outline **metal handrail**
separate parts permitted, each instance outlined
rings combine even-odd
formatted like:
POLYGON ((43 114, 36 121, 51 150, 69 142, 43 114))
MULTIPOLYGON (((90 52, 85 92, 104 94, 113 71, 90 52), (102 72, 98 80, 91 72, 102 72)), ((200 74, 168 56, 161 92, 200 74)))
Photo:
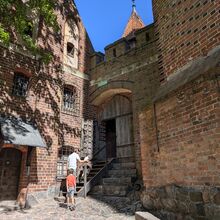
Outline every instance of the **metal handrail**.
POLYGON ((104 176, 114 160, 116 159, 114 158, 107 162, 103 168, 91 179, 87 182, 87 164, 84 164, 84 187, 79 190, 81 191, 78 191, 77 195, 80 196, 84 196, 86 199, 87 194, 91 189, 91 188, 97 184, 100 179, 104 176))

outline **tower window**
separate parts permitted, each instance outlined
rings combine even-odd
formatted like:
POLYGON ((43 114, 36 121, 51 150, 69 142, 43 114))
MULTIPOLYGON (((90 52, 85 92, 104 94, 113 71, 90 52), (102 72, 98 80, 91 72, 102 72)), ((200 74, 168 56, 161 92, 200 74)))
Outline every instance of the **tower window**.
POLYGON ((116 57, 117 55, 115 47, 113 50, 113 56, 116 57))
POLYGON ((149 42, 150 41, 150 37, 149 33, 146 33, 145 38, 146 36, 146 42, 149 42))
POLYGON ((69 42, 67 44, 67 54, 70 56, 74 57, 75 48, 73 44, 69 42))
POLYGON ((25 97, 27 93, 29 78, 23 74, 21 73, 15 73, 14 76, 13 85, 12 94, 16 96, 25 97))

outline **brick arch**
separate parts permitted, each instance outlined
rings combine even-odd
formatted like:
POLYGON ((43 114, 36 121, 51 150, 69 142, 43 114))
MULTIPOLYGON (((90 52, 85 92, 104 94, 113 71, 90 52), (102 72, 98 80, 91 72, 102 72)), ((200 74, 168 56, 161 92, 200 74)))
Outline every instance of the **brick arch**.
POLYGON ((125 93, 132 93, 133 87, 133 81, 111 81, 106 84, 100 87, 99 87, 90 94, 90 100, 93 105, 98 106, 102 104, 107 99, 115 95, 125 93))
POLYGON ((17 67, 14 69, 14 73, 20 73, 28 77, 29 78, 33 76, 31 75, 33 75, 31 71, 30 71, 25 68, 21 67, 17 67))

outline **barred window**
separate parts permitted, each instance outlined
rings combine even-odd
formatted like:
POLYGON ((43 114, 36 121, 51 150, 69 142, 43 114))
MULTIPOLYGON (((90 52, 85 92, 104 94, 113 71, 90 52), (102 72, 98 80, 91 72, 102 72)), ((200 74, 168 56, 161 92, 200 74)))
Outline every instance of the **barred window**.
POLYGON ((65 87, 63 93, 63 111, 67 111, 78 115, 79 113, 79 98, 77 89, 74 87, 65 87))
POLYGON ((58 150, 58 154, 57 169, 57 178, 60 179, 65 178, 67 174, 67 163, 68 157, 72 152, 73 154, 73 147, 69 146, 63 146, 58 150))
POLYGON ((24 97, 25 97, 27 93, 28 87, 29 78, 23 74, 21 73, 15 73, 14 76, 13 85, 12 94, 17 96, 24 97))

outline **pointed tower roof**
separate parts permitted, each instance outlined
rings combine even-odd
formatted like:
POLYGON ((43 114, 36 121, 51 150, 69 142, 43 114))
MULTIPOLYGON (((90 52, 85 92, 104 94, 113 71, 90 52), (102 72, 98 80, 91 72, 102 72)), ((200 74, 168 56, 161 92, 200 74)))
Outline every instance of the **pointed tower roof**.
POLYGON ((144 23, 140 17, 137 13, 136 9, 135 0, 132 0, 133 4, 132 5, 132 12, 125 29, 122 37, 126 37, 131 34, 135 32, 135 31, 144 27, 145 26, 144 23))

